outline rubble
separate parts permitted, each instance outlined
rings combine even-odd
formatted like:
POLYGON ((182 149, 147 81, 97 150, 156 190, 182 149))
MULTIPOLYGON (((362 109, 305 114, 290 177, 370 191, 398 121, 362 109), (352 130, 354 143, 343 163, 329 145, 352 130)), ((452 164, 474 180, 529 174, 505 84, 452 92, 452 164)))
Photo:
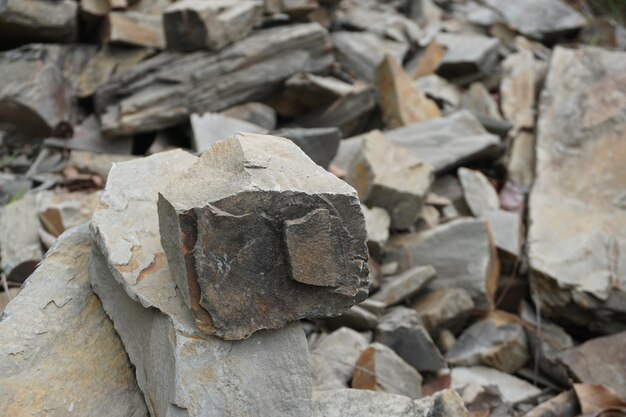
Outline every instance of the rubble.
POLYGON ((457 333, 463 326, 471 314, 474 307, 474 304, 468 292, 460 288, 453 288, 444 288, 433 291, 419 298, 411 307, 417 312, 420 319, 430 334, 436 338, 440 331, 447 330, 457 333))
POLYGON ((105 42, 110 43, 121 43, 138 46, 164 49, 165 43, 162 20, 161 16, 152 15, 138 12, 124 11, 126 12, 109 12, 108 17, 106 31, 104 35, 105 42))
POLYGON ((451 387, 454 389, 460 389, 471 385, 475 385, 485 387, 493 386, 497 387, 504 400, 510 403, 517 403, 540 394, 540 390, 529 383, 516 377, 495 369, 482 366, 474 366, 470 367, 456 367, 451 370, 451 387))
POLYGON ((66 194, 49 191, 45 191, 36 194, 36 206, 39 219, 46 231, 56 237, 60 236, 63 232, 90 220, 100 200, 100 193, 83 193, 79 192, 66 194))
POLYGON ((365 218, 365 222, 367 233, 368 247, 370 256, 379 257, 382 253, 385 245, 389 237, 389 229, 391 222, 390 216, 385 209, 378 207, 369 208, 364 205, 360 205, 365 218))
POLYGON ((499 42, 497 39, 475 34, 462 34, 440 33, 436 38, 436 42, 446 48, 446 52, 437 70, 438 74, 446 78, 454 78, 480 75, 484 75, 490 72, 496 65, 499 42))
POLYGON ((378 417, 383 415, 390 417, 415 417, 414 402, 410 398, 401 395, 357 389, 337 389, 330 391, 314 392, 313 399, 317 408, 315 417, 378 417))
POLYGON ((396 276, 387 277, 386 282, 382 286, 370 299, 382 302, 388 307, 411 298, 415 295, 428 283, 436 278, 436 272, 432 266, 416 266, 396 276))
POLYGON ((335 156, 342 136, 338 128, 334 127, 323 127, 321 128, 286 128, 278 130, 272 132, 273 135, 289 139, 294 143, 317 164, 324 168, 328 168, 332 160, 335 156))
POLYGON ((198 152, 203 152, 213 144, 241 132, 267 134, 267 129, 261 127, 242 120, 233 118, 219 113, 209 113, 211 112, 200 115, 193 113, 190 117, 193 135, 192 146, 198 152))
POLYGON ((0 46, 16 46, 22 43, 47 42, 71 42, 76 39, 78 28, 77 12, 78 6, 76 2, 71 0, 63 0, 52 2, 43 2, 36 0, 5 0, 0 8, 0 46))
POLYGON ((483 216, 488 212, 498 210, 500 206, 498 194, 485 176, 479 171, 472 170, 465 168, 458 169, 458 177, 463 188, 463 192, 468 206, 474 216, 479 217, 483 216))
POLYGON ((250 102, 231 107, 221 112, 226 116, 242 120, 266 129, 269 131, 275 129, 277 122, 276 117, 277 119, 276 111, 271 107, 265 104, 258 102, 250 102))

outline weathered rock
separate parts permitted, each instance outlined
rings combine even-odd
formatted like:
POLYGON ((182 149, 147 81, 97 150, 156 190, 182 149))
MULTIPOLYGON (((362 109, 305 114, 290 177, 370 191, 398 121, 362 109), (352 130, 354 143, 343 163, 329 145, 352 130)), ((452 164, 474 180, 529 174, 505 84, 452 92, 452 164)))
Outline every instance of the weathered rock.
POLYGON ((163 28, 168 49, 186 52, 194 51, 200 49, 219 49, 228 44, 248 36, 254 25, 260 20, 263 5, 261 1, 253 0, 238 1, 234 0, 222 0, 218 2, 210 2, 198 0, 183 0, 170 5, 163 12, 163 28))
POLYGON ((579 381, 584 383, 605 385, 615 390, 619 396, 626 397, 626 348, 626 332, 621 332, 616 334, 593 339, 573 348, 563 351, 560 355, 560 360, 568 369, 572 377, 579 381))
POLYGON ((389 229, 391 222, 390 216, 385 209, 378 207, 369 208, 364 205, 360 205, 364 215, 368 239, 368 248, 371 256, 378 258, 382 254, 384 246, 389 237, 389 229))
POLYGON ((441 330, 447 329, 457 334, 471 314, 474 307, 474 304, 469 293, 461 288, 453 288, 444 288, 430 292, 417 300, 412 306, 431 335, 436 338, 441 330))
POLYGON ((485 387, 494 386, 498 388, 504 400, 511 403, 519 402, 529 398, 534 397, 541 393, 541 390, 537 388, 525 381, 516 377, 495 369, 481 366, 474 366, 472 367, 457 367, 452 369, 451 376, 451 388, 457 390, 472 384, 479 385, 485 387))
POLYGON ((36 194, 36 206, 39 219, 46 231, 56 237, 60 236, 64 231, 89 221, 100 201, 100 192, 89 192, 59 193, 52 191, 44 191, 36 194))
POLYGON ((190 118, 193 134, 193 148, 198 152, 203 152, 214 143, 238 133, 267 133, 267 129, 242 120, 233 118, 220 113, 205 113, 201 115, 192 114, 190 118))
POLYGON ((324 168, 328 168, 329 164, 336 155, 342 135, 339 129, 334 127, 322 127, 318 128, 286 128, 271 132, 273 135, 289 139, 297 145, 317 164, 324 168))
POLYGON ((434 74, 440 65, 446 52, 446 47, 432 40, 419 57, 414 70, 412 72, 412 78, 417 79, 434 74))
POLYGON ((408 45, 404 43, 382 39, 372 33, 364 32, 359 32, 337 31, 331 35, 338 61, 341 65, 342 69, 354 77, 365 81, 369 83, 374 83, 376 79, 376 70, 385 57, 386 54, 390 54, 401 63, 408 49, 408 45))
POLYGON ((63 0, 51 2, 44 2, 36 0, 4 0, 0 6, 0 46, 8 47, 35 42, 71 42, 75 40, 78 30, 77 12, 78 6, 76 2, 71 0, 63 0))
POLYGON ((353 374, 354 367, 358 358, 367 346, 368 342, 363 335, 351 329, 343 327, 337 330, 321 339, 311 350, 311 364, 313 376, 313 385, 315 391, 333 390, 348 387, 348 383, 353 374))
POLYGON ((520 131, 514 135, 511 150, 508 158, 507 167, 508 176, 514 183, 529 190, 534 180, 535 174, 535 133, 526 131, 520 131))
POLYGON ((446 366, 444 359, 414 310, 403 307, 395 307, 381 318, 375 334, 375 340, 391 348, 401 357, 419 371, 436 371, 446 366))
POLYGON ((106 28, 104 35, 104 42, 118 43, 163 49, 165 48, 165 39, 163 29, 162 17, 158 15, 154 15, 131 11, 123 12, 110 12, 108 16, 106 28))
POLYGON ((615 332, 626 328, 626 257, 618 255, 626 252, 626 196, 622 182, 626 175, 626 94, 626 78, 622 70, 626 64, 626 54, 587 47, 576 51, 557 47, 553 54, 538 126, 537 149, 537 174, 529 202, 530 225, 528 239, 530 266, 532 270, 531 285, 535 302, 540 303, 542 314, 604 332, 615 332))
POLYGON ((324 28, 316 24, 301 24, 273 28, 260 31, 218 52, 196 52, 191 54, 163 53, 145 61, 130 70, 115 75, 96 92, 96 107, 101 118, 103 131, 110 135, 153 131, 185 121, 190 114, 224 110, 236 104, 265 97, 275 91, 283 80, 298 72, 320 72, 326 70, 333 62, 328 35, 324 28), (283 65, 288 58, 290 65, 283 65))
POLYGON ((507 319, 500 315, 493 313, 486 318, 475 323, 463 332, 446 356, 447 361, 454 366, 463 366, 486 365, 508 373, 513 373, 522 367, 529 359, 526 335, 523 328, 520 324, 507 319))
POLYGON ((15 202, 0 208, 0 265, 8 280, 19 282, 24 282, 36 268, 43 255, 38 233, 39 223, 37 213, 36 200, 34 194, 27 194, 15 202))
POLYGON ((176 177, 197 162, 198 158, 180 150, 159 153, 149 157, 117 164, 112 168, 102 200, 106 205, 94 214, 91 225, 95 246, 91 256, 90 271, 92 286, 102 301, 104 309, 113 320, 116 329, 136 370, 137 382, 142 391, 151 414, 164 416, 185 413, 191 416, 227 416, 232 415, 287 416, 311 414, 311 384, 308 352, 305 336, 300 326, 296 324, 277 330, 260 332, 243 341, 231 342, 205 335, 198 330, 171 273, 160 240, 157 209, 157 193, 166 179, 176 177))
POLYGON ((373 300, 369 298, 360 303, 359 306, 366 310, 371 312, 377 316, 380 316, 384 314, 386 310, 386 307, 384 303, 379 301, 373 300))
POLYGON ((360 331, 374 330, 378 323, 378 315, 371 312, 360 306, 356 305, 346 312, 338 316, 329 318, 325 320, 328 327, 332 329, 336 329, 342 327, 348 327, 360 331))
POLYGON ((387 128, 394 128, 414 123, 427 121, 441 116, 439 109, 433 101, 427 98, 419 88, 413 84, 411 79, 395 58, 387 54, 377 68, 376 79, 377 88, 383 119, 387 128))
POLYGON ((416 265, 431 264, 437 272, 437 278, 428 287, 434 289, 457 287, 465 289, 471 296, 476 306, 481 309, 489 309, 493 307, 493 298, 496 289, 499 272, 499 264, 494 245, 486 221, 471 219, 459 219, 422 232, 396 236, 389 241, 387 245, 386 261, 399 263, 400 270, 404 271, 416 265))
POLYGON ((453 389, 445 389, 427 397, 415 401, 416 417, 468 417, 471 415, 465 407, 461 398, 453 389))
POLYGON ((88 262, 91 244, 88 229, 85 225, 64 233, 52 247, 39 267, 7 307, 0 323, 0 414, 7 416, 28 416, 44 414, 48 416, 75 416, 98 415, 147 417, 148 413, 124 349, 110 321, 102 309, 101 303, 93 293, 89 283, 88 262))
POLYGON ((367 204, 384 208, 389 212, 391 219, 391 227, 398 229, 408 229, 419 217, 422 204, 433 180, 432 167, 422 162, 401 147, 391 143, 378 131, 373 131, 365 135, 361 143, 361 148, 349 166, 346 181, 355 187, 360 199, 367 204))
POLYGON ((352 388, 384 392, 406 396, 413 399, 422 397, 421 387, 422 377, 412 366, 407 363, 392 350, 388 347, 379 343, 373 343, 366 348, 357 360, 352 379, 352 388))
POLYGON ((239 119, 264 128, 268 130, 268 131, 276 128, 276 113, 273 108, 265 104, 257 102, 251 102, 231 107, 221 113, 229 117, 239 119))
POLYGON ((158 205, 161 236, 169 266, 187 304, 192 310, 198 326, 206 333, 233 340, 245 338, 259 329, 283 327, 288 322, 307 317, 325 317, 339 314, 366 298, 368 281, 366 234, 364 220, 355 191, 345 183, 315 164, 292 142, 279 137, 249 134, 236 136, 213 145, 192 167, 163 186, 158 205))
POLYGON ((532 129, 535 124, 535 91, 536 87, 535 70, 535 61, 532 51, 528 50, 520 50, 519 52, 509 55, 502 63, 503 74, 500 86, 501 104, 504 115, 514 126, 515 130, 527 128, 532 129))
POLYGON ((486 0, 485 4, 499 13, 503 16, 507 24, 513 29, 529 37, 541 39, 548 38, 578 29, 585 25, 585 19, 571 7, 561 0, 525 0, 513 2, 505 0, 486 0))
POLYGON ((389 417, 416 417, 414 403, 410 398, 401 395, 357 389, 337 389, 330 391, 313 392, 313 399, 316 409, 313 417, 378 417, 382 416, 389 417))
POLYGON ((136 156, 128 155, 95 154, 91 152, 81 151, 72 151, 67 165, 77 168, 78 170, 98 175, 106 181, 109 172, 115 163, 120 162, 128 161, 136 158, 136 156))
POLYGON ((386 282, 377 293, 370 297, 372 300, 384 302, 387 307, 409 299, 415 295, 427 284, 436 278, 436 272, 432 266, 416 266, 396 276, 387 277, 386 282))
POLYGON ((465 199, 469 208, 475 216, 480 217, 489 211, 496 210, 500 208, 499 198, 497 193, 485 175, 478 171, 465 168, 459 168, 458 172, 458 176, 464 192, 465 199))
POLYGON ((523 416, 525 417, 577 417, 580 413, 580 409, 577 397, 573 390, 563 391, 561 394, 555 396, 548 400, 541 403, 523 416))
POLYGON ((514 260, 519 258, 521 253, 523 234, 523 224, 521 216, 517 213, 503 210, 486 211, 482 216, 488 223, 490 231, 492 235, 495 246, 502 254, 514 260))
POLYGON ((463 95, 461 101, 461 106, 471 112, 478 117, 487 117, 497 121, 503 119, 497 103, 491 95, 483 83, 479 82, 474 82, 469 87, 467 91, 463 95))
POLYGON ((414 81, 414 85, 422 91, 427 96, 437 101, 456 107, 460 106, 461 100, 461 93, 457 86, 453 85, 443 78, 435 74, 430 75, 418 78, 414 81))
POLYGON ((480 75, 485 74, 492 70, 497 63, 499 42, 497 39, 475 34, 462 34, 440 33, 436 38, 436 42, 446 48, 446 52, 437 70, 438 74, 448 79, 472 75, 480 75))

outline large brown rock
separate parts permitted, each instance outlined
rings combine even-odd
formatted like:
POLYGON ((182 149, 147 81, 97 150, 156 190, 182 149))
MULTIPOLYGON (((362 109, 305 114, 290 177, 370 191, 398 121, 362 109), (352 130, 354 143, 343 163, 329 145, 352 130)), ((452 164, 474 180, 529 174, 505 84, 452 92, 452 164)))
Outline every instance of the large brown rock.
POLYGON ((214 334, 227 339, 243 339, 261 328, 279 328, 292 321, 306 317, 322 317, 340 314, 367 297, 368 276, 365 222, 356 193, 350 186, 315 164, 291 141, 273 136, 241 134, 215 144, 206 151, 194 165, 163 187, 158 204, 161 238, 170 268, 187 304, 192 310, 198 326, 207 334, 214 334))
POLYGON ((531 284, 535 301, 541 304, 542 314, 604 332, 613 332, 626 329, 626 257, 620 254, 626 253, 626 195, 623 190, 626 173, 626 80, 623 69, 626 65, 626 53, 608 51, 590 47, 577 50, 557 48, 553 54, 538 126, 536 179, 529 200, 530 226, 528 240, 530 265, 532 269, 531 284))

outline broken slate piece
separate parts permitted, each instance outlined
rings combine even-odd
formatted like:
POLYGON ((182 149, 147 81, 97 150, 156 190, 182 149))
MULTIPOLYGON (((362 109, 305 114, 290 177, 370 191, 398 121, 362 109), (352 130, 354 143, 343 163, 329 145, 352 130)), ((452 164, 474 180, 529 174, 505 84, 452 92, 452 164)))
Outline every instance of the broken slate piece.
POLYGON ((391 227, 397 229, 407 229, 418 220, 423 202, 433 180, 432 167, 422 162, 404 149, 387 141, 380 131, 372 131, 364 136, 361 146, 350 166, 345 180, 356 188, 360 199, 368 205, 385 208, 391 216, 391 227))
POLYGON ((335 156, 342 136, 340 130, 335 127, 321 127, 319 128, 285 128, 271 132, 273 135, 286 138, 290 140, 300 147, 314 162, 324 168, 328 168, 332 160, 335 156))
POLYGON ((215 50, 245 37, 249 34, 253 27, 260 19, 263 5, 260 0, 222 0, 218 1, 182 0, 168 6, 163 13, 163 25, 167 48, 178 51, 187 52, 203 49, 215 50))
POLYGON ((430 396, 419 399, 414 401, 416 413, 416 417, 469 417, 472 415, 466 408, 463 402, 463 400, 455 390, 451 389, 444 389, 430 396))
POLYGON ((276 125, 276 111, 271 107, 265 104, 257 102, 251 102, 231 107, 223 111, 222 114, 229 117, 245 121, 269 130, 275 129, 276 125))
POLYGON ((387 307, 392 305, 397 304, 410 298, 416 294, 428 283, 435 279, 436 273, 432 266, 416 266, 396 276, 387 277, 385 283, 377 293, 370 297, 372 300, 384 302, 387 307))
POLYGON ((519 258, 521 254, 523 234, 523 224, 522 219, 519 213, 502 210, 486 211, 482 216, 488 223, 495 245, 500 253, 514 260, 519 258))
POLYGON ((315 408, 314 417, 416 417, 414 403, 411 398, 401 395, 358 389, 335 389, 330 391, 318 391, 313 393, 313 400, 315 408))
POLYGON ((131 155, 103 154, 98 154, 90 152, 73 150, 71 153, 67 164, 78 169, 80 172, 86 172, 100 176, 105 182, 113 165, 118 162, 129 161, 138 157, 131 155))
POLYGON ((141 159, 115 164, 110 173, 102 199, 104 204, 94 215, 91 222, 92 236, 95 242, 90 261, 91 283, 105 310, 112 319, 136 372, 136 377, 151 415, 167 416, 185 413, 190 417, 225 417, 234 415, 287 416, 311 414, 310 392, 312 388, 308 350, 304 333, 298 324, 254 334, 248 340, 232 342, 205 335, 196 327, 193 317, 173 279, 160 239, 157 208, 158 191, 169 179, 173 179, 197 162, 198 158, 181 150, 160 153, 141 159))
POLYGON ((437 278, 427 286, 432 289, 455 287, 463 288, 470 294, 476 306, 482 309, 491 309, 499 275, 499 263, 494 245, 486 221, 471 219, 457 219, 422 232, 398 235, 388 241, 385 262, 398 262, 402 272, 416 265, 431 264, 437 272, 437 278))
POLYGON ((104 35, 104 42, 109 43, 120 43, 138 46, 149 47, 165 49, 165 42, 162 19, 160 15, 154 15, 131 11, 124 12, 111 12, 108 14, 106 28, 104 35))
POLYGON ((391 348, 401 357, 419 371, 436 371, 446 366, 444 359, 414 310, 403 307, 396 307, 389 310, 389 312, 381 318, 375 333, 375 340, 391 348))
POLYGON ((88 265, 91 243, 88 227, 83 225, 64 233, 56 242, 17 296, 9 303, 0 322, 0 415, 7 416, 45 415, 50 416, 81 416, 94 415, 148 417, 148 412, 123 346, 100 302, 93 292, 89 282, 88 265))
POLYGON ((214 143, 218 141, 229 137, 237 133, 267 133, 267 129, 242 120, 230 117, 220 113, 209 113, 211 112, 200 115, 196 114, 192 114, 190 118, 193 134, 192 146, 198 152, 203 152, 214 143))
POLYGON ((4 48, 17 46, 17 43, 26 43, 43 42, 58 43, 75 41, 78 31, 78 21, 77 17, 78 7, 77 3, 72 0, 47 1, 31 0, 4 0, 0 5, 0 47, 4 48))
POLYGON ((422 379, 421 375, 412 366, 407 363, 392 350, 388 347, 379 343, 373 343, 366 348, 357 360, 352 379, 352 388, 384 392, 406 396, 413 399, 421 398, 422 394, 421 387, 422 379))
POLYGON ((447 329, 457 334, 471 314, 474 308, 474 304, 468 292, 460 288, 444 288, 430 292, 417 300, 412 307, 418 314, 422 322, 432 336, 436 338, 441 330, 447 329))
POLYGON ((480 366, 474 366, 472 367, 457 367, 452 369, 451 376, 451 388, 458 390, 463 388, 471 384, 475 384, 485 387, 492 386, 496 386, 502 395, 502 399, 510 403, 516 403, 536 396, 542 393, 540 389, 521 379, 498 370, 491 368, 480 366))
POLYGON ((368 238, 368 248, 371 256, 378 258, 381 256, 385 244, 389 237, 389 229, 391 222, 390 216, 385 209, 378 207, 369 208, 365 205, 361 205, 365 220, 368 238))
POLYGON ((463 189, 466 202, 473 215, 477 217, 483 216, 487 211, 498 210, 500 206, 498 194, 487 178, 482 172, 465 168, 459 168, 458 172, 458 176, 463 189))
POLYGON ((340 314, 367 297, 368 277, 365 223, 356 192, 344 182, 315 164, 291 141, 273 136, 241 134, 212 145, 194 165, 162 187, 158 205, 161 239, 170 268, 187 306, 193 311, 196 323, 203 332, 230 340, 246 338, 257 330, 282 327, 289 322, 308 317, 324 317, 340 314))
POLYGON ((415 80, 413 84, 429 97, 436 101, 456 107, 460 106, 461 98, 461 93, 460 89, 443 78, 435 74, 424 76, 415 80))
POLYGON ((441 33, 436 38, 436 42, 446 48, 446 52, 437 70, 437 73, 447 79, 451 79, 473 75, 481 75, 489 73, 497 64, 499 42, 497 39, 481 35, 462 33, 464 34, 441 33))
POLYGON ((336 329, 342 327, 347 327, 359 331, 365 331, 372 330, 378 325, 378 315, 375 314, 358 305, 355 305, 348 311, 338 316, 328 318, 325 321, 328 327, 332 329, 336 329))
POLYGON ((36 194, 36 202, 39 219, 46 231, 56 237, 60 236, 64 231, 89 221, 93 213, 100 202, 100 192, 84 192, 62 193, 51 191, 43 191, 36 194))

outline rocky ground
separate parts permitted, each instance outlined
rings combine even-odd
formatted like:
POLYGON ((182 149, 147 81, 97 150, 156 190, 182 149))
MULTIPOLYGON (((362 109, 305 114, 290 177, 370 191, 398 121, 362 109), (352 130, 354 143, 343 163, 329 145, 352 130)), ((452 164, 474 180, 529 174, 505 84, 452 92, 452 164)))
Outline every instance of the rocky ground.
POLYGON ((619 1, 503 0, 0 0, 0 416, 158 416, 473 417, 626 416, 626 28, 626 6, 619 1))

